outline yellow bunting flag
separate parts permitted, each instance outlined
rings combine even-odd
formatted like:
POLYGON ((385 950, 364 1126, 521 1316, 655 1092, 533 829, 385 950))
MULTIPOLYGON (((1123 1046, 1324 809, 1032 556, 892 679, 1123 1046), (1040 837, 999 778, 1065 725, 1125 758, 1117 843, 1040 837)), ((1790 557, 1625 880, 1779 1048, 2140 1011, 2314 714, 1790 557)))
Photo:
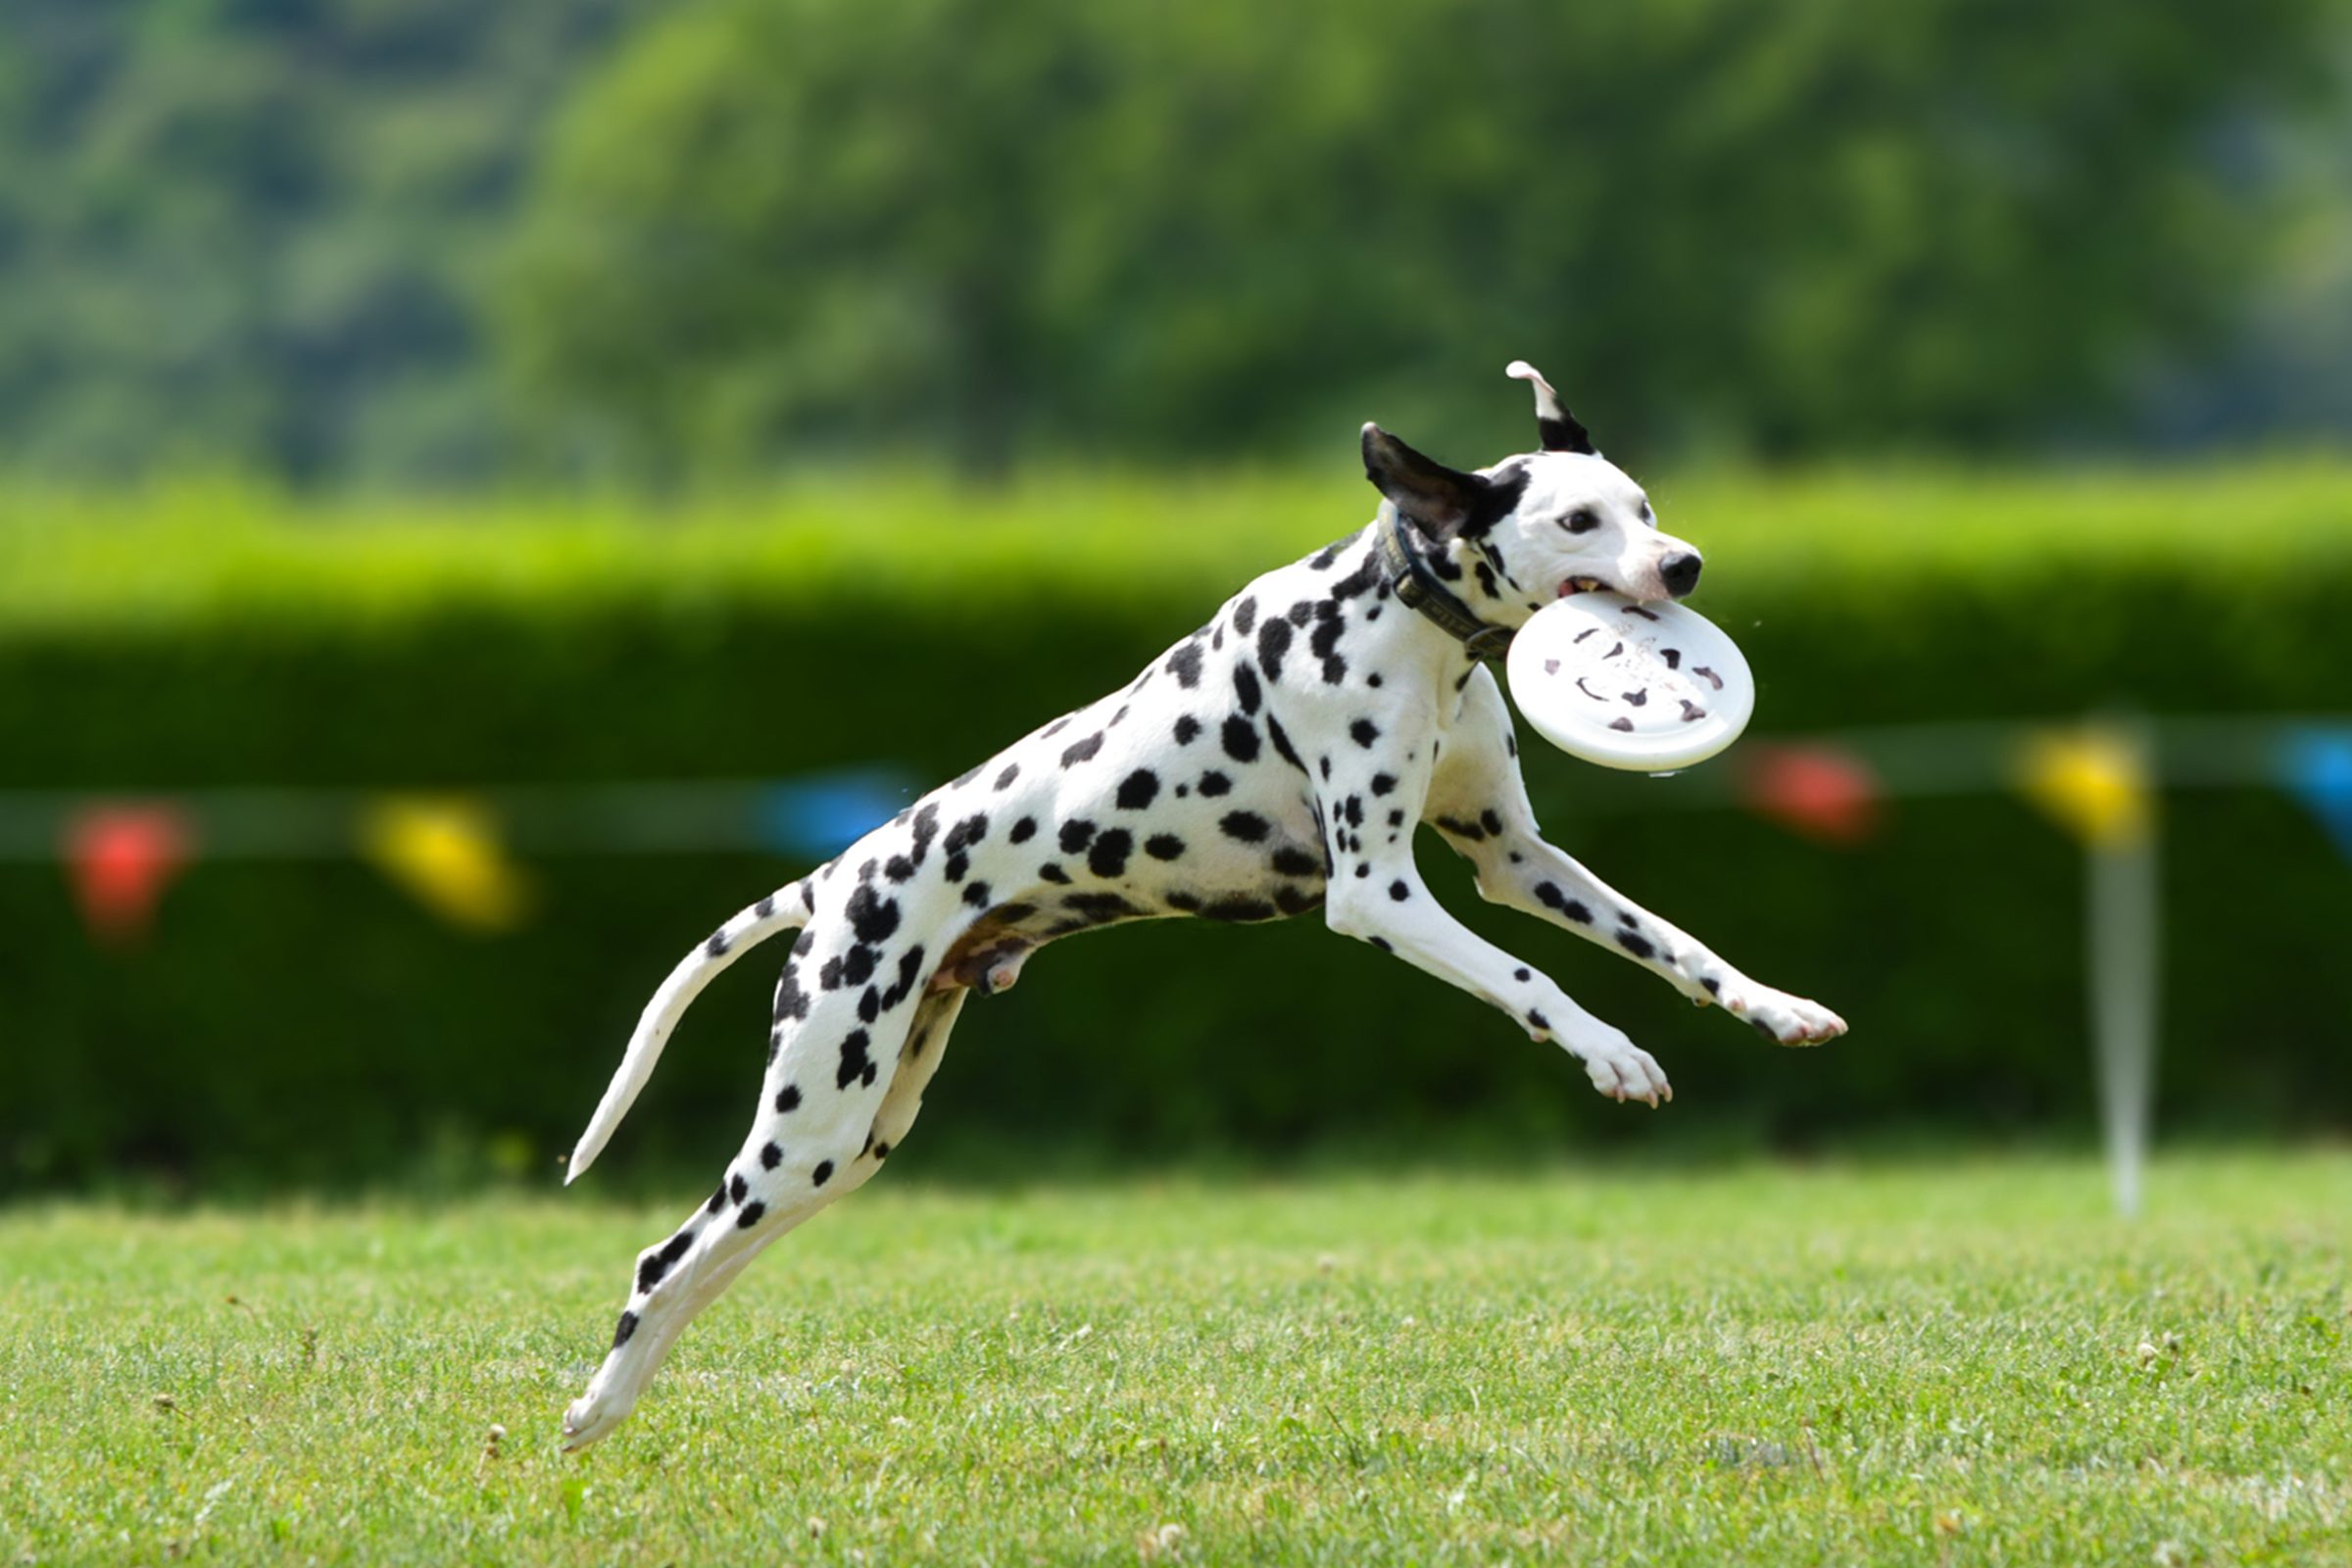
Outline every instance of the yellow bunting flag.
POLYGON ((397 797, 375 803, 365 815, 360 830, 361 847, 388 875, 451 923, 478 931, 495 932, 513 929, 523 916, 527 891, 520 870, 506 855, 490 813, 476 803, 463 799, 397 797))
POLYGON ((2030 739, 2020 751, 2017 779, 2028 798, 2067 830, 2093 848, 2109 848, 2140 841, 2146 837, 2153 820, 2153 800, 2145 751, 2132 736, 2110 728, 2087 726, 2077 730, 2044 732, 2030 739))

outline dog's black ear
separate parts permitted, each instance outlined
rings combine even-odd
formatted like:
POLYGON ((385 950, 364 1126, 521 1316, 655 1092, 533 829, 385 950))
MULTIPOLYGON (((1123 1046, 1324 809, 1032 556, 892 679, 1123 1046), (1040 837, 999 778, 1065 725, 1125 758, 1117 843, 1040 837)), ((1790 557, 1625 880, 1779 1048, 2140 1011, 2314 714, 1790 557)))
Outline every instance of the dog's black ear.
POLYGON ((1362 453, 1367 478, 1396 507, 1399 514, 1415 522, 1434 537, 1443 538, 1463 532, 1479 533, 1514 507, 1520 485, 1500 486, 1474 473, 1459 471, 1434 461, 1372 422, 1362 428, 1362 453))
POLYGON ((1595 455, 1596 451, 1586 428, 1568 410, 1546 379, 1527 362, 1519 359, 1506 368, 1507 376, 1531 382, 1534 388, 1541 446, 1544 451, 1595 455))

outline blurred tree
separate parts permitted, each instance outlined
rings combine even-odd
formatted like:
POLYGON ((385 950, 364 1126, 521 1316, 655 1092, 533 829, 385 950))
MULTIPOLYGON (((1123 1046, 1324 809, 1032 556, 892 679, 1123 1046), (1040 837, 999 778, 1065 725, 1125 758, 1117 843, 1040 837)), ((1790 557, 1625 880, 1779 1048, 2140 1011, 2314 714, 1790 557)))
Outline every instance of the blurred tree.
POLYGON ((1505 359, 1535 358, 1609 437, 1785 453, 1835 447, 2032 445, 2097 432, 2133 363, 2197 345, 2228 318, 2277 220, 2264 179, 2229 156, 2228 128, 2310 93, 2332 15, 2322 0, 2085 0, 2060 7, 1955 0, 1656 0, 1644 6, 1545 6, 1519 0, 1215 0, 1111 7, 1015 0, 705 0, 648 26, 564 111, 497 306, 500 339, 558 449, 674 470, 744 470, 817 449, 924 448, 984 469, 1029 448, 1138 456, 1274 451, 1345 439, 1367 414, 1471 458, 1494 455, 1505 359))
POLYGON ((498 390, 481 344, 478 296, 540 116, 556 91, 641 0, 544 0, 510 7, 460 0, 11 0, 0 12, 0 461, 21 469, 108 477, 162 464, 266 467, 294 476, 450 478, 481 474, 502 459, 498 390))

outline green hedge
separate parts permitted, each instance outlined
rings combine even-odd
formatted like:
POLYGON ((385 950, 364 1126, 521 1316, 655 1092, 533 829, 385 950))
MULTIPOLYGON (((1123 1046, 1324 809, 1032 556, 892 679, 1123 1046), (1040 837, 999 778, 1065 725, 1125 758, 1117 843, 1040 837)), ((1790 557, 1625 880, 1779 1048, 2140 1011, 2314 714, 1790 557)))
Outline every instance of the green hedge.
MULTIPOLYGON (((634 514, 620 505, 301 506, 233 489, 109 500, 17 496, 0 530, 0 788, 127 789, 256 783, 399 787, 606 778, 775 776, 881 760, 927 781, 956 773, 1041 718, 1098 694, 1195 624, 1227 587, 1369 512, 1349 482, 1066 480, 974 498, 918 481, 634 514)), ((1964 1131, 2089 1127, 2076 856, 2051 828, 2001 797, 1909 802, 1867 849, 1824 851, 1735 811, 1643 809, 1707 783, 1606 776, 1535 746, 1527 772, 1556 839, 1757 975, 1838 1005, 1855 1032, 1829 1051, 1782 1054, 1567 935, 1481 906, 1442 849, 1423 859, 1451 905, 1655 1051, 1679 1088, 1665 1116, 1601 1103, 1569 1063, 1456 993, 1303 919, 1250 931, 1172 922, 1056 946, 1010 996, 967 1008, 917 1143, 985 1143, 1034 1158, 1348 1141, 1407 1153, 1428 1139, 1805 1141, 1934 1123, 1964 1131)), ((540 861, 543 912, 525 932, 494 940, 451 932, 358 862, 199 865, 168 898, 158 941, 128 956, 92 948, 52 866, 0 865, 0 989, 7 1036, 0 1166, 13 1186, 142 1170, 349 1180, 410 1170, 430 1152, 492 1147, 550 1162, 585 1122, 645 996, 698 935, 800 866, 759 856, 609 857, 540 861)), ((1763 682, 1756 734, 1950 718, 2073 714, 2115 701, 2161 712, 2342 711, 2352 658, 2352 474, 2322 467, 2096 480, 1854 476, 1660 486, 1669 523, 1710 549, 1701 608, 1738 633, 1763 682)), ((2352 919, 2352 875, 2295 805, 2270 792, 2200 792, 2170 803, 2166 1125, 2338 1126, 2352 1122, 2352 1058, 2329 976, 2352 919)), ((750 1114, 772 964, 755 958, 701 1003, 614 1149, 613 1162, 721 1159, 750 1114)))

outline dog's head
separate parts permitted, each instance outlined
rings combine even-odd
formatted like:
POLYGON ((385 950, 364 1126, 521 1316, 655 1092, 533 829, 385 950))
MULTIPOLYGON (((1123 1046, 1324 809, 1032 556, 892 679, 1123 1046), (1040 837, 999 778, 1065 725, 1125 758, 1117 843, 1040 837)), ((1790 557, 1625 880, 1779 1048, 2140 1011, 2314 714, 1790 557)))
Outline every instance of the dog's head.
POLYGON ((1534 384, 1541 448, 1470 473, 1446 467, 1369 422, 1362 429, 1362 451, 1368 477, 1444 560, 1477 583, 1477 608, 1494 621, 1515 626, 1553 599, 1586 589, 1606 588, 1642 602, 1684 598, 1694 588, 1703 563, 1694 546, 1662 531, 1642 487, 1596 452, 1588 433, 1540 373, 1523 361, 1508 366, 1507 374, 1534 384))

